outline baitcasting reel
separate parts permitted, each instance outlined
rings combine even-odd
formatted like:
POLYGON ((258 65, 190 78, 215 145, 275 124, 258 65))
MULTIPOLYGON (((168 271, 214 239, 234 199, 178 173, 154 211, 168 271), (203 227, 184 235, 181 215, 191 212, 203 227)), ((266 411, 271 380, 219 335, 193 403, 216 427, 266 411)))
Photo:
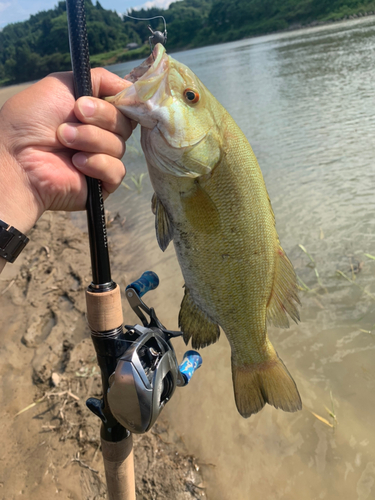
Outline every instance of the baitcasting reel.
POLYGON ((144 433, 152 427, 164 406, 171 398, 177 386, 187 385, 196 369, 202 365, 202 357, 195 351, 189 351, 185 353, 183 361, 179 367, 170 339, 181 335, 181 332, 168 331, 159 321, 153 308, 148 308, 140 298, 148 291, 158 287, 159 279, 155 273, 148 271, 143 274, 140 279, 134 282, 126 288, 126 295, 130 305, 141 321, 143 325, 125 326, 126 332, 121 335, 123 341, 128 342, 128 347, 118 359, 116 368, 109 378, 109 387, 107 397, 110 410, 118 422, 133 433, 144 433), (150 317, 149 321, 145 318, 145 313, 150 317))

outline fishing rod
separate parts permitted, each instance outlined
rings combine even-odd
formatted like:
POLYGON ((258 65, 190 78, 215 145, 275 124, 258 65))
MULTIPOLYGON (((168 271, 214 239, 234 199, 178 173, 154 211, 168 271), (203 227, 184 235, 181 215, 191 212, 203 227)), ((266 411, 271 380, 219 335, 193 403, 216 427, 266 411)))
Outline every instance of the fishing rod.
MULTIPOLYGON (((155 273, 148 271, 126 288, 126 298, 142 324, 123 326, 123 319, 120 288, 111 278, 108 242, 101 182, 86 176, 88 193, 86 206, 92 273, 92 281, 86 292, 87 318, 101 373, 103 393, 102 399, 89 398, 86 403, 89 409, 101 419, 101 443, 109 500, 135 500, 135 484, 132 433, 146 433, 155 422, 164 406, 171 398, 177 386, 184 386, 188 384, 193 374, 202 364, 201 356, 195 351, 186 351, 182 364, 178 364, 171 340, 183 333, 167 330, 158 319, 154 310, 146 305, 141 297, 158 286, 159 280, 155 273)), ((93 95, 92 88, 84 0, 66 0, 70 49, 76 98, 93 95)), ((158 32, 153 32, 150 41, 159 41, 158 32)))
MULTIPOLYGON (((101 445, 106 476, 109 498, 115 500, 125 499, 135 500, 135 490, 133 445, 131 433, 115 419, 109 407, 107 397, 109 377, 115 370, 117 357, 122 354, 123 346, 114 342, 108 343, 108 339, 114 339, 123 332, 123 321, 120 288, 111 278, 105 215, 101 184, 99 180, 86 177, 88 194, 86 206, 92 273, 92 282, 86 291, 87 318, 96 352, 102 378, 103 394, 102 400, 92 398, 88 400, 88 406, 101 420, 101 445)), ((90 67, 84 0, 66 0, 70 49, 76 100, 81 96, 93 96, 90 67)))

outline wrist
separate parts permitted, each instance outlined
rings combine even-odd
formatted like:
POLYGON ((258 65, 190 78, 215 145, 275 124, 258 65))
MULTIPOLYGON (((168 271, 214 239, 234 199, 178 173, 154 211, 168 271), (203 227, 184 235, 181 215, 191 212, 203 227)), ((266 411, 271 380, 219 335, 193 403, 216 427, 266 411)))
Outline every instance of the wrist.
POLYGON ((27 176, 19 165, 14 157, 8 152, 4 146, 0 144, 0 175, 1 179, 0 188, 0 219, 25 234, 34 226, 41 214, 37 203, 28 182, 27 176))

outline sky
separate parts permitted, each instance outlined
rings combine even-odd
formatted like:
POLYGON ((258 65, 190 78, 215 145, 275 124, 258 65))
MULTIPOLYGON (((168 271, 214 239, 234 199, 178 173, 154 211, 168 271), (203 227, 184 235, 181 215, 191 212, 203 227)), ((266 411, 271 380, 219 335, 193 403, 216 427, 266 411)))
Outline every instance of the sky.
MULTIPOLYGON (((4 27, 6 24, 27 20, 31 14, 35 14, 38 12, 54 8, 57 4, 59 0, 0 0, 0 28, 4 27)), ((155 6, 166 9, 171 2, 176 0, 151 0, 147 1, 143 0, 99 0, 100 4, 106 9, 114 10, 120 13, 124 13, 131 8, 139 8, 141 7, 148 8, 155 6)))

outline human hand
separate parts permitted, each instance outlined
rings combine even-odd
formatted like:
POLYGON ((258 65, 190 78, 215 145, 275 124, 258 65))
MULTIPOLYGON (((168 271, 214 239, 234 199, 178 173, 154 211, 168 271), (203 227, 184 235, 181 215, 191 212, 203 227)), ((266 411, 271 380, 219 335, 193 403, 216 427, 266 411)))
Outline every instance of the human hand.
MULTIPOLYGON (((85 209, 87 194, 86 175, 102 180, 103 197, 105 198, 119 186, 125 174, 125 169, 121 159, 125 151, 125 142, 132 133, 132 123, 110 104, 97 98, 83 97, 76 101, 74 97, 72 72, 52 74, 11 98, 4 105, 0 112, 0 218, 25 234, 35 223, 45 210, 60 210, 71 211, 85 209)), ((104 69, 98 68, 91 71, 94 97, 114 95, 131 84, 104 69)))

